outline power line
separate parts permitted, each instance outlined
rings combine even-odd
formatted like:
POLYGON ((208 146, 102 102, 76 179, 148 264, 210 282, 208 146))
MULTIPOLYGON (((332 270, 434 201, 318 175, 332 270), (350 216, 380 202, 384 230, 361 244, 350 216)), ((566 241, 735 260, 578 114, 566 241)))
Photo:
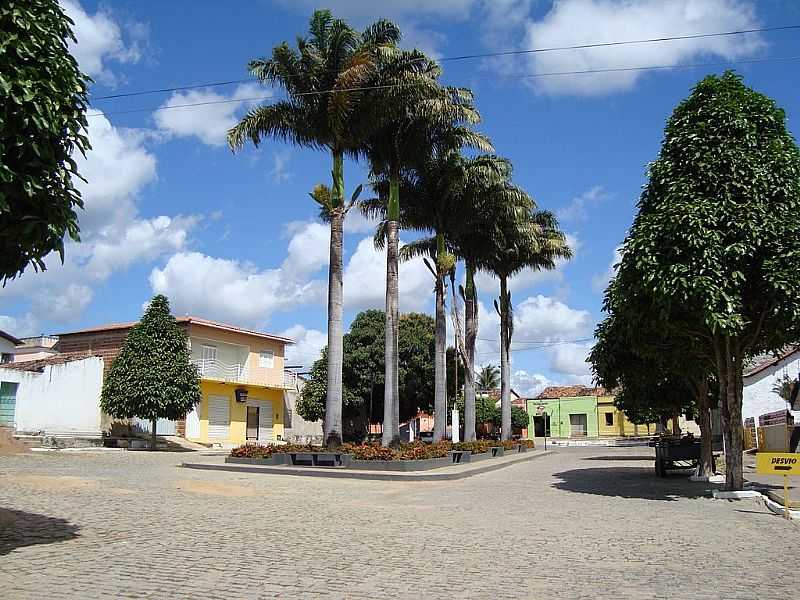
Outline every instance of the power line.
MULTIPOLYGON (((541 73, 517 76, 516 79, 523 79, 553 76, 558 76, 656 70, 672 70, 715 67, 729 65, 795 61, 800 60, 800 56, 787 56, 756 59, 748 59, 684 65, 659 65, 636 67, 624 67, 541 73)), ((87 113, 86 117, 121 115, 145 112, 154 112, 172 109, 266 100, 273 98, 273 95, 254 97, 229 99, 134 109, 122 111, 87 113)), ((334 90, 321 90, 294 94, 294 96, 319 95, 355 91, 364 91, 404 86, 414 84, 388 84, 386 85, 353 87, 334 90)))
MULTIPOLYGON (((696 34, 680 36, 670 36, 629 40, 578 44, 574 45, 480 53, 440 58, 438 62, 448 62, 508 56, 515 56, 531 54, 627 45, 656 43, 714 37, 723 37, 755 33, 761 33, 800 29, 800 24, 791 25, 696 34)), ((92 101, 108 100, 142 95, 180 91, 209 87, 216 87, 251 82, 253 79, 239 79, 235 80, 186 85, 156 89, 130 92, 100 96, 92 99, 92 101)))

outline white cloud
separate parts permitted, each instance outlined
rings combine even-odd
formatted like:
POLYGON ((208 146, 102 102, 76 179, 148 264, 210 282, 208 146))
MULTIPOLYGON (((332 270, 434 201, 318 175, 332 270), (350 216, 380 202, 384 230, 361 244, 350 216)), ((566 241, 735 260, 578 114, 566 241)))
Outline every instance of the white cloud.
POLYGON ((566 222, 583 222, 587 220, 589 215, 589 210, 608 199, 609 195, 607 194, 602 186, 597 185, 574 198, 564 207, 557 210, 557 215, 560 220, 566 222))
POLYGON ((547 387, 556 383, 544 375, 537 373, 530 373, 525 370, 515 370, 511 376, 511 388, 524 398, 533 398, 537 396, 547 387))
MULTIPOLYGON (((536 347, 540 344, 551 344, 585 338, 591 335, 594 322, 588 311, 573 308, 554 298, 540 295, 530 296, 519 302, 514 302, 514 331, 512 339, 512 351, 536 347)), ((486 306, 480 301, 478 307, 478 345, 479 363, 490 359, 496 362, 491 356, 500 357, 500 318, 493 305, 486 306)), ((546 346, 542 347, 549 351, 558 345, 546 346)))
POLYGON ((36 335, 41 332, 39 319, 31 313, 26 314, 18 317, 14 317, 7 315, 0 315, 0 329, 18 338, 36 335))
MULTIPOLYGON (((508 280, 508 289, 513 293, 518 293, 527 290, 536 285, 548 283, 558 283, 564 280, 563 268, 569 263, 565 260, 557 260, 555 270, 536 270, 532 268, 527 268, 517 273, 508 280)), ((480 294, 488 293, 493 297, 499 296, 499 281, 491 272, 479 271, 475 276, 475 282, 480 294)), ((580 240, 575 234, 567 233, 566 240, 568 245, 576 256, 582 245, 580 240)))
POLYGON ((181 252, 171 256, 164 267, 153 269, 149 279, 153 292, 168 295, 175 312, 201 315, 211 318, 246 325, 260 325, 266 322, 273 312, 292 309, 301 304, 316 303, 323 301, 325 290, 324 284, 320 281, 298 282, 288 277, 283 269, 260 269, 254 265, 230 259, 212 257, 198 252, 181 252))
POLYGON ((286 347, 285 365, 301 366, 303 370, 309 370, 314 362, 319 359, 322 348, 327 345, 327 333, 316 329, 308 329, 302 325, 298 324, 283 331, 280 335, 293 339, 296 343, 286 347))
MULTIPOLYGON (((474 6, 478 4, 478 0, 437 0, 433 3, 429 0, 387 0, 377 3, 372 0, 329 0, 324 4, 327 8, 331 9, 335 17, 349 19, 374 21, 379 18, 417 17, 427 15, 446 17, 456 19, 466 19, 474 6)), ((279 0, 282 4, 299 9, 304 13, 320 7, 320 3, 316 0, 279 0)))
POLYGON ((278 152, 273 152, 272 157, 273 163, 268 175, 275 184, 281 184, 289 181, 293 177, 293 173, 288 170, 288 164, 290 159, 290 155, 289 151, 282 151, 278 152))
MULTIPOLYGON (((343 279, 345 308, 359 310, 371 308, 385 309, 386 263, 386 251, 375 250, 372 237, 361 239, 355 252, 345 266, 343 279)), ((401 312, 423 311, 432 303, 434 282, 431 274, 424 265, 421 259, 416 259, 400 263, 398 272, 400 299, 399 307, 401 312)))
POLYGON ((227 131, 237 123, 237 114, 242 107, 252 105, 272 96, 273 92, 253 84, 239 85, 228 97, 209 89, 204 89, 175 92, 168 98, 154 114, 155 123, 164 133, 177 137, 195 137, 205 144, 212 146, 222 146, 226 144, 227 131), (180 105, 210 103, 204 106, 179 107, 180 105), (174 105, 178 108, 163 108, 174 105))
POLYGON ((59 0, 66 14, 74 21, 74 31, 77 42, 69 42, 70 52, 75 56, 81 69, 96 80, 109 84, 115 84, 116 78, 108 68, 107 63, 113 61, 120 63, 137 63, 142 55, 140 44, 144 43, 147 32, 147 28, 137 23, 131 25, 125 33, 128 40, 123 40, 123 30, 106 9, 100 9, 93 15, 88 14, 76 0, 59 0))
POLYGON ((282 265, 287 277, 295 279, 306 277, 315 273, 324 266, 328 265, 330 256, 330 229, 328 225, 314 222, 295 222, 287 226, 287 230, 292 230, 293 234, 288 245, 288 254, 282 265))
POLYGON ((586 360, 593 344, 592 343, 570 344, 565 344, 554 347, 550 353, 550 366, 551 370, 566 377, 569 383, 582 383, 588 385, 591 383, 591 369, 586 360))
POLYGON ((355 208, 352 208, 346 215, 344 223, 344 233, 373 233, 376 229, 380 219, 366 218, 361 212, 355 208))
POLYGON ((78 170, 87 181, 76 181, 75 185, 81 192, 85 209, 79 213, 79 222, 83 233, 95 233, 111 225, 128 222, 136 214, 135 197, 146 185, 156 180, 156 157, 144 147, 146 134, 143 130, 114 127, 104 115, 89 118, 88 134, 92 147, 85 158, 78 153, 74 158, 78 165, 78 170))
POLYGON ((589 311, 573 309, 561 301, 541 295, 529 297, 514 306, 514 336, 519 342, 532 341, 552 342, 561 340, 581 338, 589 334, 593 323, 589 311))
POLYGON ((156 179, 156 159, 144 146, 148 131, 114 128, 104 116, 90 118, 88 133, 92 148, 85 157, 75 156, 80 171, 88 182, 77 181, 76 186, 81 190, 85 208, 78 216, 81 229, 81 243, 66 242, 64 264, 55 253, 45 259, 47 270, 38 274, 30 269, 0 290, 0 298, 18 299, 29 306, 30 318, 38 321, 66 322, 78 318, 91 302, 93 295, 93 286, 106 280, 114 273, 136 263, 151 261, 167 253, 184 250, 189 242, 189 235, 202 218, 198 216, 159 216, 147 219, 139 217, 136 203, 138 192, 156 179))
POLYGON ((93 292, 90 286, 72 283, 62 290, 55 294, 36 296, 33 300, 33 308, 35 313, 45 315, 51 320, 58 322, 68 322, 76 320, 90 303, 93 296, 93 292))
MULTIPOLYGON (((607 0, 554 1, 551 9, 539 20, 529 20, 525 25, 521 47, 527 49, 575 45, 598 42, 631 40, 727 31, 753 28, 758 26, 754 3, 738 0, 607 0)), ((604 69, 623 67, 674 66, 706 58, 731 60, 753 55, 765 46, 758 33, 739 36, 712 37, 641 44, 536 53, 528 56, 526 70, 527 74, 604 69)), ((531 87, 540 93, 594 96, 630 90, 644 74, 643 70, 560 76, 540 77, 529 80, 531 87)))
POLYGON ((622 247, 619 246, 613 250, 613 257, 607 269, 602 273, 597 274, 593 276, 591 282, 592 290, 596 293, 603 293, 616 273, 616 268, 622 259, 622 247))

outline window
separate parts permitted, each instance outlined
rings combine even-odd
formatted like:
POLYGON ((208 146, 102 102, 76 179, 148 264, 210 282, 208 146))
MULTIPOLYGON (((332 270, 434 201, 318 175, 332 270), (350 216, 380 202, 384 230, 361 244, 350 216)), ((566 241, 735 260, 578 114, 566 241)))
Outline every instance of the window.
POLYGON ((215 346, 207 345, 202 345, 202 361, 212 361, 216 360, 217 356, 217 349, 215 346))
POLYGON ((614 416, 612 412, 606 412, 605 415, 605 425, 608 426, 613 426, 613 420, 614 422, 613 416, 614 416))
POLYGON ((0 363, 12 363, 14 360, 14 355, 9 353, 2 353, 0 356, 0 363))
POLYGON ((259 367, 266 368, 273 368, 274 364, 274 353, 271 351, 261 351, 259 354, 259 367))

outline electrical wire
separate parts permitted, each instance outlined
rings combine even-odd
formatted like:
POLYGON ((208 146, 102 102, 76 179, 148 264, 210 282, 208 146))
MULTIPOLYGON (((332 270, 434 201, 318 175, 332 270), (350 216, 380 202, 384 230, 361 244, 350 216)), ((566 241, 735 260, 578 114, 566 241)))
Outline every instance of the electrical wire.
MULTIPOLYGON (((461 55, 441 58, 437 62, 448 62, 508 56, 514 56, 562 51, 654 43, 715 37, 722 37, 755 33, 762 33, 800 29, 800 24, 781 26, 696 34, 680 36, 668 36, 653 38, 579 44, 575 45, 491 52, 461 55)), ((151 94, 172 92, 211 87, 217 87, 252 82, 252 78, 231 80, 187 85, 106 95, 92 98, 93 101, 109 100, 151 94)))
MULTIPOLYGON (((795 61, 800 60, 800 56, 787 56, 756 59, 751 59, 682 65, 660 65, 637 67, 624 67, 601 69, 591 69, 576 71, 565 71, 533 74, 517 76, 516 79, 522 79, 555 76, 590 74, 654 70, 672 70, 714 67, 729 65, 795 61)), ((255 97, 239 98, 161 106, 120 111, 87 113, 86 117, 112 116, 146 112, 155 112, 164 110, 246 102, 252 102, 271 99, 272 95, 255 97)), ((319 95, 355 91, 364 91, 389 88, 412 84, 389 84, 385 85, 352 87, 335 90, 321 90, 294 94, 295 97, 310 95, 319 95)))

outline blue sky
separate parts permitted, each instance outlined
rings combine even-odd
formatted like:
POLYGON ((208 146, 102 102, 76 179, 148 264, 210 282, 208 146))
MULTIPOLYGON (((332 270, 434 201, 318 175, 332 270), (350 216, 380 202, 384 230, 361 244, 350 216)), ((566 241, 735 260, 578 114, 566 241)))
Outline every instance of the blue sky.
MULTIPOLYGON (((29 272, 0 290, 0 328, 19 336, 139 318, 144 303, 155 293, 167 293, 177 314, 187 313, 287 334, 299 340, 289 362, 309 365, 325 342, 327 235, 307 194, 315 183, 329 180, 329 158, 321 153, 271 142, 233 156, 224 144, 224 133, 256 98, 280 96, 280 92, 248 83, 93 102, 89 133, 94 149, 81 167, 89 182, 81 186, 87 207, 81 216, 83 243, 68 245, 65 265, 51 257, 46 273, 29 272), (238 102, 159 110, 163 106, 231 99, 238 102)), ((800 56, 798 30, 546 53, 511 58, 444 61, 445 82, 472 88, 484 120, 480 127, 515 165, 515 179, 544 207, 557 212, 576 249, 576 259, 547 274, 523 273, 512 283, 515 311, 514 387, 524 394, 534 394, 548 383, 589 382, 585 356, 591 336, 616 250, 632 220, 647 163, 656 157, 668 114, 702 76, 725 66, 546 77, 544 73, 625 67, 675 66, 800 56), (558 342, 543 349, 526 341, 558 342)), ((61 0, 76 22, 77 45, 72 48, 83 69, 94 78, 93 96, 247 78, 246 61, 268 53, 275 44, 304 33, 312 8, 325 5, 360 28, 380 16, 400 23, 406 42, 441 58, 480 53, 770 27, 800 23, 800 4, 791 0, 442 0, 347 1, 261 0, 224 5, 208 0, 166 2, 61 0)), ((345 317, 347 324, 359 309, 382 308, 384 257, 371 246, 371 224, 352 214, 345 228, 345 317)), ((800 60, 735 65, 748 84, 775 98, 787 112, 790 129, 797 133, 800 113, 797 85, 800 60)), ((401 310, 432 311, 432 279, 420 262, 401 266, 401 310)), ((497 318, 491 306, 497 283, 482 275, 479 362, 497 362, 497 318)), ((364 165, 347 164, 346 183, 349 190, 366 181, 364 165)))

